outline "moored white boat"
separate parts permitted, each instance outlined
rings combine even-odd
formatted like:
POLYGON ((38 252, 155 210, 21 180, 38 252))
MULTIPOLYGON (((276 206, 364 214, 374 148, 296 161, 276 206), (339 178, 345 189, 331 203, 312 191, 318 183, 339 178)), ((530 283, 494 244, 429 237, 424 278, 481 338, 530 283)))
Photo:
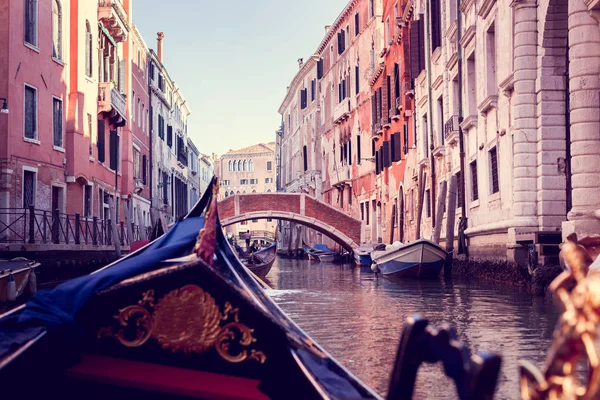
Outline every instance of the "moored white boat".
POLYGON ((375 250, 370 254, 377 269, 383 276, 393 278, 434 278, 438 277, 445 263, 447 252, 440 246, 426 239, 420 239, 416 241, 406 244, 402 244, 397 241, 394 245, 386 246, 386 250, 375 250))
POLYGON ((27 290, 32 294, 37 290, 37 285, 34 271, 40 264, 36 262, 22 258, 18 258, 11 260, 0 260, 0 302, 14 301, 27 290))

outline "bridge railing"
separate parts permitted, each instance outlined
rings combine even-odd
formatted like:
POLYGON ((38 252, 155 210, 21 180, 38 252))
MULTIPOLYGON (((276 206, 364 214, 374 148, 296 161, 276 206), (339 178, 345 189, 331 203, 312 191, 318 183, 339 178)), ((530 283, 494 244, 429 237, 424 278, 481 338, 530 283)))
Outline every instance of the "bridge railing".
MULTIPOLYGON (((274 240, 274 233, 270 231, 258 230, 253 230, 255 231, 250 231, 251 239, 258 238, 262 238, 272 240, 274 240)), ((238 240, 244 240, 244 236, 245 232, 242 232, 238 233, 238 240)))
MULTIPOLYGON (((101 246, 114 246, 114 237, 112 224, 110 220, 103 220, 96 217, 82 217, 79 213, 73 214, 62 213, 58 210, 50 211, 31 208, 0 208, 0 243, 49 244, 67 244, 101 246)), ((124 246, 129 244, 128 232, 123 221, 117 225, 117 234, 120 244, 124 246)))

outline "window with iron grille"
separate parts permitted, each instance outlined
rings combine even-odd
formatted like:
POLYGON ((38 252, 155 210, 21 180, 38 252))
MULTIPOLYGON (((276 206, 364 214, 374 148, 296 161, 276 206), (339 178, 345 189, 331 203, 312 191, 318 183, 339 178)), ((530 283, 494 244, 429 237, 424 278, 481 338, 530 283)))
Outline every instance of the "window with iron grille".
POLYGON ((24 129, 24 137, 30 139, 37 139, 37 89, 26 84, 25 89, 24 129))
POLYGON ((478 185, 477 168, 477 164, 476 160, 475 160, 470 163, 471 178, 472 200, 473 201, 478 200, 478 185))
POLYGON ((53 97, 53 145, 59 147, 63 148, 63 105, 62 100, 53 97))
POLYGON ((498 169, 497 152, 497 148, 495 147, 489 151, 490 168, 490 172, 491 194, 499 192, 499 182, 498 169))
POLYGON ((27 170, 23 170, 23 208, 35 207, 36 191, 36 172, 27 170))
POLYGON ((38 0, 25 0, 24 25, 24 41, 34 46, 37 46, 37 40, 38 18, 38 0))

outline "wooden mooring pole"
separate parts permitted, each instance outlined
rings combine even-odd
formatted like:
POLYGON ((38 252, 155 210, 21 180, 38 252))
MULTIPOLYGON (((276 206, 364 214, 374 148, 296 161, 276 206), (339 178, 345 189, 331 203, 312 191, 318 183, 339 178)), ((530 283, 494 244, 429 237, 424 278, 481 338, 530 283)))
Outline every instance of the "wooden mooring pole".
POLYGON ((447 279, 451 276, 452 270, 454 243, 455 219, 457 195, 457 179, 456 175, 453 175, 450 180, 448 195, 448 205, 446 221, 446 250, 448 254, 444 270, 444 274, 447 279))

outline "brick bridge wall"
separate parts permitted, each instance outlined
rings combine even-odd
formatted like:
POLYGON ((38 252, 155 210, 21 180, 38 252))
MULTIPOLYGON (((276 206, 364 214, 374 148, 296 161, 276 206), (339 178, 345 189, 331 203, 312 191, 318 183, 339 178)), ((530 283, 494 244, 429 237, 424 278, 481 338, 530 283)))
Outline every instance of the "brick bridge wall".
POLYGON ((229 197, 219 202, 219 216, 224 226, 247 220, 261 218, 272 218, 296 222, 321 232, 335 240, 348 249, 357 247, 361 242, 362 222, 347 215, 328 205, 318 201, 311 197, 303 194, 277 193, 264 193, 260 194, 238 194, 229 197))

